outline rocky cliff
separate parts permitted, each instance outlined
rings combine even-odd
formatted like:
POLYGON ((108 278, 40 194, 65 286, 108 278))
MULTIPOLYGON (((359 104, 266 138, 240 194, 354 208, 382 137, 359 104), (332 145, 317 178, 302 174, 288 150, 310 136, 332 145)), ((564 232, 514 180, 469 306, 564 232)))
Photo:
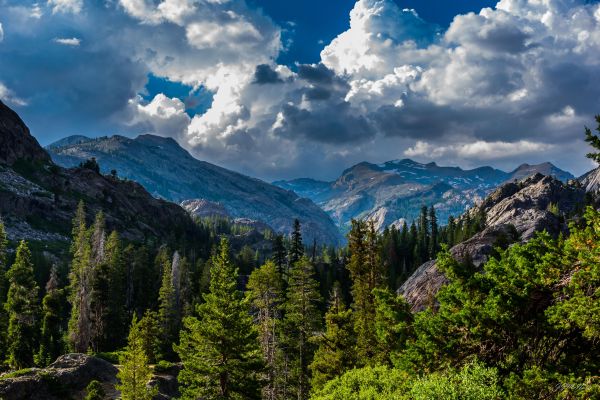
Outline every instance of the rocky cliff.
POLYGON ((108 228, 120 231, 124 237, 133 240, 142 240, 148 237, 166 238, 172 235, 193 234, 196 228, 188 214, 178 205, 154 198, 140 185, 134 182, 100 174, 90 169, 82 168, 65 169, 54 164, 46 152, 29 133, 28 129, 18 116, 4 104, 0 103, 0 138, 2 158, 0 162, 0 215, 6 224, 9 238, 35 240, 68 240, 72 219, 80 199, 86 203, 89 220, 101 209, 105 214, 108 228))
POLYGON ((177 202, 192 199, 200 199, 214 203, 219 203, 232 218, 247 218, 264 222, 278 232, 291 233, 294 218, 301 220, 305 242, 310 243, 314 238, 320 243, 341 244, 344 239, 330 217, 309 199, 299 197, 294 193, 256 179, 195 159, 172 139, 148 135, 142 135, 134 139, 116 136, 84 140, 81 136, 65 139, 47 147, 54 161, 59 164, 68 167, 77 165, 84 160, 95 157, 98 161, 103 172, 108 173, 113 169, 117 171, 119 176, 137 181, 155 196, 177 202))
MULTIPOLYGON (((469 211, 477 214, 482 208, 486 215, 486 228, 468 240, 451 248, 450 252, 457 261, 464 262, 468 260, 478 267, 485 263, 495 246, 504 246, 517 241, 527 241, 538 231, 545 230, 556 236, 567 229, 565 218, 584 205, 585 190, 577 182, 564 183, 553 177, 536 174, 517 182, 507 183, 494 191, 477 207, 469 211)), ((419 267, 397 291, 411 304, 412 311, 420 311, 432 304, 432 300, 441 286, 447 283, 447 278, 436 268, 436 261, 432 260, 419 267)))
POLYGON ((48 163, 50 159, 49 155, 42 149, 36 139, 31 135, 29 130, 18 115, 11 109, 5 105, 0 100, 0 164, 11 166, 17 161, 22 160, 32 162, 37 162, 48 163))

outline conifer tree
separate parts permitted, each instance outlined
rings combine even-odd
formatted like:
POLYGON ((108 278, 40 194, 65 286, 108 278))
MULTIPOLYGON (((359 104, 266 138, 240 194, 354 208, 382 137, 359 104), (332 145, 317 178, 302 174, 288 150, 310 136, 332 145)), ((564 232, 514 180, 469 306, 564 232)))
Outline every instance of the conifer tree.
POLYGON ((156 258, 162 260, 162 283, 159 292, 159 324, 162 332, 161 339, 161 356, 164 358, 170 358, 173 354, 172 345, 176 340, 178 320, 176 292, 173 282, 172 262, 168 257, 168 251, 164 248, 156 258))
POLYGON ((429 259, 434 259, 439 249, 438 234, 439 236, 438 228, 437 219, 434 206, 432 205, 429 210, 430 237, 429 242, 429 259))
POLYGON ((4 303, 5 305, 8 289, 8 283, 6 275, 7 271, 7 251, 8 243, 5 228, 2 220, 0 218, 0 354, 6 354, 6 334, 8 326, 8 317, 4 310, 4 303))
POLYGON ((289 262, 289 268, 292 268, 297 261, 299 261, 304 254, 304 250, 301 232, 301 227, 299 219, 294 219, 294 225, 293 230, 291 236, 291 240, 289 256, 288 260, 289 262))
POLYGON ((17 249, 15 261, 7 274, 9 282, 9 287, 5 309, 8 314, 7 357, 8 364, 15 369, 20 369, 32 366, 36 350, 39 307, 38 302, 38 293, 39 289, 34 278, 34 274, 30 251, 25 241, 21 241, 17 249))
POLYGON ((210 288, 209 293, 204 294, 204 303, 197 307, 198 317, 191 316, 184 318, 184 327, 180 335, 180 344, 176 348, 184 367, 177 378, 182 386, 183 399, 260 399, 259 377, 264 367, 256 330, 249 312, 248 302, 237 288, 237 270, 230 261, 228 240, 222 238, 218 252, 212 257, 210 288))
POLYGON ((111 350, 116 348, 123 344, 127 329, 127 319, 125 306, 126 302, 126 275, 124 254, 120 238, 117 232, 113 231, 108 237, 105 248, 106 258, 105 262, 108 267, 108 281, 109 285, 108 290, 108 310, 106 314, 106 326, 110 328, 106 332, 106 350, 111 350))
POLYGON ((423 205, 421 211, 419 218, 418 229, 418 237, 417 241, 419 260, 421 263, 429 260, 429 241, 430 235, 428 215, 428 210, 427 206, 423 205))
POLYGON ((349 235, 349 250, 351 254, 350 260, 347 266, 352 279, 352 290, 355 326, 357 338, 357 349, 358 365, 368 364, 372 360, 376 346, 376 333, 374 328, 375 312, 374 299, 372 293, 374 289, 382 286, 384 281, 382 267, 379 257, 380 251, 376 232, 373 223, 367 224, 361 221, 353 221, 352 229, 349 235))
POLYGON ((276 235, 273 245, 272 255, 272 259, 276 266, 280 274, 285 274, 286 258, 286 252, 283 235, 276 235))
MULTIPOLYGON (((600 139, 597 135, 592 133, 591 129, 585 126, 585 134, 586 136, 585 140, 596 152, 590 152, 585 156, 597 162, 600 163, 600 139)), ((600 133, 600 115, 596 115, 595 118, 597 124, 596 131, 600 133)))
POLYGON ((42 301, 42 322, 40 344, 39 352, 36 357, 36 364, 40 366, 46 366, 55 360, 58 356, 62 354, 64 349, 63 340, 63 335, 61 327, 62 305, 62 293, 59 289, 58 275, 56 266, 52 266, 51 273, 49 279, 46 285, 46 293, 42 301))
POLYGON ((280 321, 281 315, 280 308, 283 301, 283 293, 282 280, 278 269, 275 263, 271 261, 267 261, 267 263, 252 272, 247 285, 247 294, 258 330, 261 347, 267 368, 266 375, 266 384, 263 388, 263 399, 268 400, 274 400, 278 398, 278 393, 276 385, 276 379, 278 374, 277 367, 277 356, 280 349, 279 336, 280 321))
POLYGON ((308 398, 310 386, 309 364, 311 363, 315 345, 308 341, 320 327, 321 315, 317 305, 321 302, 318 283, 314 278, 314 267, 308 258, 304 257, 295 263, 290 271, 285 309, 284 326, 285 335, 284 340, 290 365, 289 374, 289 382, 297 398, 301 400, 308 398))
POLYGON ((157 388, 150 388, 146 386, 152 376, 152 371, 149 365, 148 358, 144 350, 144 345, 142 336, 140 330, 140 324, 134 314, 128 338, 127 348, 119 357, 119 361, 121 368, 117 375, 120 383, 116 385, 116 389, 120 391, 122 400, 151 400, 157 393, 157 388))
POLYGON ((88 349, 90 345, 92 336, 91 326, 92 326, 91 298, 92 268, 92 250, 89 241, 89 234, 86 223, 84 203, 80 201, 73 223, 73 237, 71 247, 72 258, 71 269, 69 276, 70 283, 69 286, 70 292, 69 301, 71 305, 71 314, 69 322, 69 342, 71 350, 78 352, 85 353, 88 349))
POLYGON ((336 377, 353 368, 356 362, 354 349, 356 344, 356 338, 354 334, 353 325, 352 310, 347 308, 344 303, 339 282, 336 282, 331 293, 329 304, 329 308, 325 316, 325 332, 312 338, 311 341, 318 345, 313 361, 310 365, 310 369, 312 373, 311 385, 313 391, 321 389, 326 382, 336 377))

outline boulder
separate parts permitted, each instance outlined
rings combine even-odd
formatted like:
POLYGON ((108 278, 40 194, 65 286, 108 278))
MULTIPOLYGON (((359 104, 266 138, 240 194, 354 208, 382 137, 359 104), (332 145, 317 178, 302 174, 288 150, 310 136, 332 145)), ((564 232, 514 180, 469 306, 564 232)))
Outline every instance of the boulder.
POLYGON ((0 400, 24 400, 28 399, 47 400, 57 400, 74 397, 85 389, 92 380, 97 380, 103 383, 116 384, 117 368, 108 362, 85 354, 71 353, 59 357, 56 361, 46 368, 40 369, 35 368, 25 371, 21 375, 13 377, 0 377, 0 400))

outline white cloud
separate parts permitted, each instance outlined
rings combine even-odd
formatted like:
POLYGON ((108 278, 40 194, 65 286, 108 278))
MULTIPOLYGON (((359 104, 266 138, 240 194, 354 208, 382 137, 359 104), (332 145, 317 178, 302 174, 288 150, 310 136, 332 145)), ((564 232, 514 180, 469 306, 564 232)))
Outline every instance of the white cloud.
POLYGON ((76 14, 80 13, 83 7, 83 0, 48 0, 48 4, 52 9, 52 13, 71 13, 76 14))
POLYGON ((2 42, 4 38, 4 32, 3 27, 1 22, 0 25, 0 42, 2 42))
POLYGON ((81 39, 73 37, 74 38, 55 38, 52 40, 56 43, 63 45, 75 47, 80 46, 81 42, 81 39))
POLYGON ((190 117, 186 114, 184 102, 177 98, 169 98, 163 94, 157 94, 149 104, 143 104, 140 98, 131 100, 130 105, 132 114, 129 125, 138 125, 146 132, 168 137, 173 137, 181 139, 185 133, 190 122, 190 117))
POLYGON ((422 141, 417 141, 415 145, 404 151, 404 155, 411 157, 425 157, 430 158, 457 157, 466 160, 494 160, 498 159, 525 156, 541 152, 552 150, 554 146, 549 144, 524 140, 516 142, 505 142, 501 141, 489 142, 479 140, 473 142, 442 146, 422 141))
POLYGON ((12 104, 18 106, 26 106, 27 102, 24 100, 16 96, 13 91, 8 88, 1 82, 0 83, 0 100, 4 101, 10 104, 12 104))

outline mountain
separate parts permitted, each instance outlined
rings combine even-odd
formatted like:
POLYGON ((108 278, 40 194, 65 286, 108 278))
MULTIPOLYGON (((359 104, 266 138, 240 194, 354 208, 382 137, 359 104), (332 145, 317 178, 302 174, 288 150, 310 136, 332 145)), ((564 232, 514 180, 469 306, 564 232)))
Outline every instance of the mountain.
POLYGON ((380 164, 360 163, 344 171, 339 178, 332 182, 325 182, 304 178, 287 181, 278 181, 273 183, 283 188, 294 191, 299 195, 311 199, 323 208, 343 230, 348 229, 351 219, 373 219, 380 230, 390 225, 413 220, 418 217, 422 205, 435 205, 438 218, 443 224, 450 215, 460 215, 468 208, 479 202, 488 194, 502 183, 521 179, 537 172, 553 176, 565 181, 574 177, 549 163, 534 165, 523 164, 512 172, 506 172, 490 167, 483 167, 467 170, 456 167, 439 166, 435 163, 422 164, 408 159, 390 161, 380 164))
POLYGON ((66 138, 47 147, 55 163, 67 167, 73 167, 94 156, 105 174, 115 169, 120 177, 137 181, 155 196, 179 203, 185 200, 201 199, 221 204, 232 218, 247 218, 264 222, 276 231, 286 233, 291 232, 294 218, 301 220, 305 242, 310 243, 315 239, 320 243, 339 244, 343 242, 343 237, 329 216, 309 199, 299 197, 294 193, 262 181, 217 166, 194 158, 173 139, 149 135, 141 135, 134 139, 118 136, 82 140, 81 136, 66 138))
POLYGON ((65 169, 53 163, 49 155, 30 134, 28 128, 15 112, 0 102, 0 215, 4 220, 10 240, 22 239, 66 242, 70 236, 72 219, 80 199, 86 203, 88 222, 92 220, 95 214, 100 211, 104 212, 108 229, 117 229, 126 239, 142 241, 148 238, 168 239, 184 235, 193 238, 198 229, 190 217, 179 205, 154 198, 138 183, 102 175, 91 169, 83 168, 65 169))
MULTIPOLYGON (((496 189, 479 205, 470 211, 475 214, 483 210, 486 216, 486 228, 467 240, 452 247, 450 252, 454 258, 461 262, 468 260, 476 267, 482 266, 497 246, 505 247, 514 242, 525 242, 532 238, 536 232, 544 230, 554 236, 567 232, 568 226, 564 218, 582 207, 585 202, 585 190, 575 182, 564 183, 555 178, 537 173, 520 181, 507 183, 496 189)), ((431 260, 420 266, 404 283, 398 290, 411 306, 413 311, 420 311, 428 306, 432 298, 442 285, 448 282, 444 274, 437 269, 436 260, 431 260)))

